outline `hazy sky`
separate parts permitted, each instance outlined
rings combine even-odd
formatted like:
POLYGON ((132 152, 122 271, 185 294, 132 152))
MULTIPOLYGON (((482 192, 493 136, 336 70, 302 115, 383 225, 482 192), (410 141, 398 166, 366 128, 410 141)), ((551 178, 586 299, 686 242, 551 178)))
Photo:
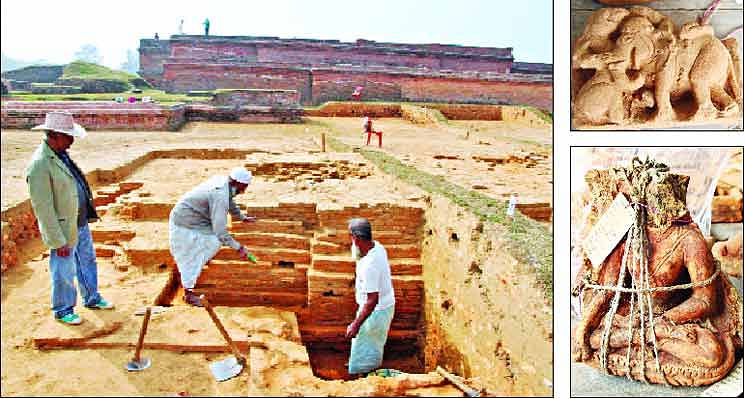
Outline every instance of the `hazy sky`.
POLYGON ((59 64, 71 61, 76 50, 87 43, 97 46, 107 66, 118 67, 126 60, 126 49, 137 49, 140 38, 151 38, 156 32, 164 39, 177 32, 180 20, 184 18, 184 29, 187 34, 202 34, 205 16, 211 21, 210 35, 242 35, 291 37, 351 41, 361 38, 372 40, 406 43, 435 43, 503 47, 513 47, 516 61, 552 63, 552 2, 547 0, 508 1, 504 0, 435 0, 431 1, 391 0, 344 1, 340 0, 293 1, 287 0, 237 1, 143 1, 139 0, 109 1, 64 1, 1 0, 2 51, 6 56, 26 60, 45 59, 59 64))

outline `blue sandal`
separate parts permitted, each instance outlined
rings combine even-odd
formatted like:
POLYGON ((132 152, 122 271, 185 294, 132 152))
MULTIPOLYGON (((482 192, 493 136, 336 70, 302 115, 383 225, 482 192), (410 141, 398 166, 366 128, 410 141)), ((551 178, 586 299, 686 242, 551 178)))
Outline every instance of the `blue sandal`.
POLYGON ((56 319, 56 320, 69 325, 78 325, 82 323, 82 320, 79 315, 72 313, 71 313, 59 318, 56 319))

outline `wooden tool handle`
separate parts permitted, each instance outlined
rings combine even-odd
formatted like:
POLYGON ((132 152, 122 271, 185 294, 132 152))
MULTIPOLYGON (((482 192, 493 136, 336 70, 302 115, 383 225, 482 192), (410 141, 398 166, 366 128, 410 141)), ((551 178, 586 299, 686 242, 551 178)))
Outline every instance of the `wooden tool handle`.
POLYGON ((225 329, 223 325, 217 316, 208 300, 205 295, 201 295, 200 298, 201 301, 213 321, 228 344, 236 358, 241 360, 245 360, 232 340, 225 329))
POLYGON ((441 367, 437 365, 436 371, 462 391, 469 397, 480 397, 480 392, 470 387, 461 381, 454 375, 450 373, 441 367))
POLYGON ((138 340, 135 353, 133 360, 139 363, 140 359, 140 355, 143 345, 146 332, 151 314, 151 307, 147 306, 144 316, 143 321, 138 340))

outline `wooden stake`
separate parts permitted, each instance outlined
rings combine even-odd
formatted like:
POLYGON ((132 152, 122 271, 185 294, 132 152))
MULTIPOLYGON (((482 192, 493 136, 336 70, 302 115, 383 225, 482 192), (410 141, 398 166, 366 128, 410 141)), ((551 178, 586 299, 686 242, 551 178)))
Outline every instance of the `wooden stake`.
POLYGON ((326 147, 325 132, 322 132, 321 135, 321 150, 322 152, 326 152, 326 147))

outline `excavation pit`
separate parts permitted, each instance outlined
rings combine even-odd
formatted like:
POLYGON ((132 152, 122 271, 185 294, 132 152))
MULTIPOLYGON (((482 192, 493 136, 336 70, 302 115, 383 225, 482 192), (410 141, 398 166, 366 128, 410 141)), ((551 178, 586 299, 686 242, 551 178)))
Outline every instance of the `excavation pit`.
MULTIPOLYGON (((407 184, 390 171, 382 172, 367 154, 307 151, 320 147, 321 124, 283 127, 200 124, 165 138, 169 144, 110 154, 114 162, 89 161, 75 153, 93 186, 102 220, 91 225, 97 253, 102 294, 118 306, 112 314, 77 308, 88 326, 77 336, 47 318, 47 299, 34 299, 31 336, 36 348, 7 349, 11 363, 38 357, 38 349, 89 349, 49 352, 43 360, 82 358, 99 366, 130 357, 142 318, 132 316, 146 305, 163 305, 166 313, 154 315, 144 351, 159 366, 167 366, 176 380, 168 381, 143 375, 148 384, 113 388, 111 392, 140 392, 168 396, 181 383, 196 395, 251 395, 360 396, 460 395, 459 391, 431 373, 438 365, 466 378, 468 383, 500 395, 546 395, 551 379, 551 308, 534 279, 510 253, 502 227, 484 221, 448 198, 407 184), (251 350, 251 372, 229 383, 215 384, 205 364, 228 356, 227 349, 203 310, 184 305, 168 242, 168 213, 181 195, 212 175, 227 174, 235 165, 253 168, 254 179, 248 191, 235 199, 245 213, 259 217, 257 223, 230 225, 231 232, 260 258, 257 266, 239 261, 232 250, 222 250, 202 274, 197 289, 211 297, 217 312, 244 351, 259 336, 269 348, 251 350), (391 260, 398 307, 389 338, 383 366, 413 373, 403 380, 374 377, 345 382, 349 344, 342 336, 356 309, 353 297, 353 268, 345 222, 356 215, 371 218, 377 239, 386 246, 391 260), (252 145, 233 151, 236 140, 252 145)), ((517 145, 491 132, 498 123, 482 123, 469 141, 433 126, 426 129, 432 140, 424 142, 420 126, 408 131, 395 120, 383 120, 381 126, 389 135, 383 150, 420 170, 432 172, 425 164, 438 155, 458 172, 444 177, 466 187, 481 183, 490 197, 506 200, 505 194, 520 187, 520 206, 547 202, 537 188, 546 185, 548 160, 541 160, 531 169, 519 164, 496 165, 492 175, 478 176, 490 166, 472 156, 499 157, 507 153, 547 153, 525 135, 517 145), (538 176, 531 186, 514 184, 528 176, 538 176), (475 146, 478 138, 493 142, 489 149, 475 146), (425 149, 447 143, 448 151, 425 149), (509 176, 513 167, 522 175, 509 176), (458 158, 461 147, 469 149, 458 158)), ((23 258, 4 276, 13 283, 4 282, 3 303, 19 306, 15 293, 48 291, 48 278, 42 273, 49 260, 41 256, 32 260, 23 258)), ((122 142, 142 140, 137 132, 106 133, 91 135, 91 139, 122 142)), ((349 132, 358 127, 358 119, 323 118, 349 132)), ((35 377, 18 371, 11 374, 10 386, 35 377)), ((352 147, 360 144, 359 134, 338 137, 352 147)), ((87 154, 98 154, 93 141, 80 141, 87 154)), ((28 230, 15 230, 32 236, 25 246, 38 242, 31 222, 28 230)), ((133 381, 131 375, 105 374, 115 381, 133 381)), ((537 209, 550 217, 550 203, 537 209)), ((4 317, 4 331, 22 331, 19 325, 10 330, 4 317)), ((80 392, 99 392, 93 383, 80 392)), ((61 386, 51 390, 71 395, 61 386)))
MULTIPOLYGON (((97 191, 105 215, 102 221, 91 226, 97 252, 104 258, 109 257, 119 270, 134 268, 157 273, 170 273, 165 285, 156 296, 155 303, 162 306, 183 305, 179 277, 169 250, 168 231, 168 214, 180 196, 196 184, 216 174, 224 174, 233 167, 243 165, 253 172, 254 178, 246 193, 235 198, 245 214, 258 217, 256 224, 231 223, 228 230, 260 260, 255 264, 241 260, 230 248, 222 248, 203 270, 194 289, 197 294, 205 294, 214 305, 240 308, 263 306, 294 313, 315 375, 325 379, 348 379, 346 364, 350 342, 344 338, 347 325, 353 320, 357 306, 354 301, 354 268, 346 223, 352 217, 367 217, 373 225, 375 239, 386 247, 392 271, 397 302, 396 316, 392 325, 383 367, 419 374, 424 371, 421 347, 423 335, 421 331, 423 291, 421 256, 421 230, 424 222, 422 205, 392 190, 381 195, 388 183, 366 160, 357 154, 319 154, 301 153, 279 154, 256 153, 246 155, 245 159, 153 159, 133 172, 125 181, 97 191), (388 198, 392 203, 357 203, 347 193, 364 190, 376 190, 376 198, 388 198), (289 193, 297 202, 281 202, 289 193), (169 171, 167 178, 163 179, 163 171, 169 171)), ((416 190, 410 189, 409 197, 416 196, 416 190)))

